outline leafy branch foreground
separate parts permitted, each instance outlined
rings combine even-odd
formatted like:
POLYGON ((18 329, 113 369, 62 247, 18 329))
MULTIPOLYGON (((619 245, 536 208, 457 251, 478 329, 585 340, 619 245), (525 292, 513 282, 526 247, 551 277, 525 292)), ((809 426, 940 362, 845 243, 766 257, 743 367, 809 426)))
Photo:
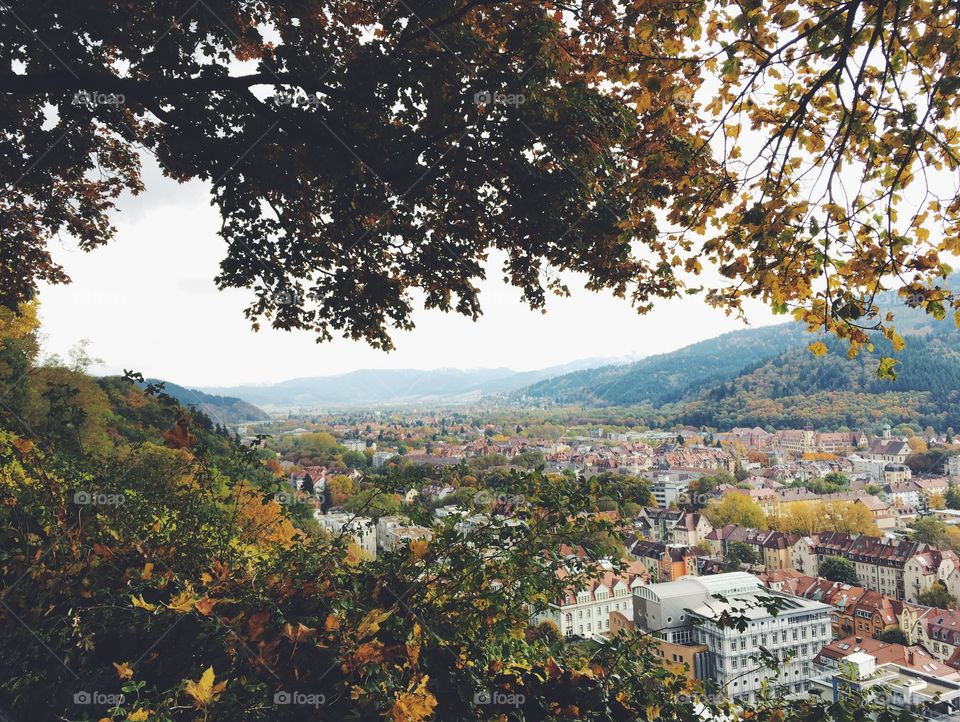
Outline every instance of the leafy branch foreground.
MULTIPOLYGON (((166 448, 153 440, 119 441, 106 455, 86 456, 9 429, 0 432, 0 652, 0 707, 21 720, 302 720, 391 719, 397 722, 474 719, 559 720, 696 719, 706 709, 719 714, 728 707, 714 691, 701 689, 658 664, 645 638, 628 634, 601 646, 590 659, 559 641, 530 634, 526 603, 541 605, 559 595, 558 569, 571 563, 556 552, 562 544, 585 542, 604 526, 583 513, 594 509, 598 490, 585 483, 533 473, 513 477, 516 490, 532 503, 516 510, 517 525, 496 517, 463 536, 449 524, 429 542, 417 541, 370 561, 359 560, 344 540, 294 530, 288 511, 276 504, 270 489, 245 482, 259 473, 256 453, 238 446, 211 453, 201 439, 193 450, 166 448)), ((757 720, 855 720, 867 701, 841 705, 770 700, 749 713, 757 720)), ((590 555, 572 568, 574 582, 596 572, 597 555, 590 555)), ((19 421, 9 413, 0 418, 12 425, 19 421)))

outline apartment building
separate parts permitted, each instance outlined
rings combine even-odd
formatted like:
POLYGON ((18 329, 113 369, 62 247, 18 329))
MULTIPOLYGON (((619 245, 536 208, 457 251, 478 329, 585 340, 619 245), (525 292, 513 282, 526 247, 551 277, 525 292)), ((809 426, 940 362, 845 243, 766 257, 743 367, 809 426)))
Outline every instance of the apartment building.
POLYGON ((863 586, 892 598, 916 604, 919 593, 930 589, 937 580, 945 582, 958 564, 958 558, 953 552, 940 550, 925 544, 907 540, 891 541, 864 535, 853 535, 837 532, 827 532, 813 539, 815 553, 818 566, 827 556, 837 556, 853 562, 859 579, 863 586))
POLYGON ((670 583, 639 585, 634 589, 634 616, 637 626, 670 644, 706 646, 708 653, 694 657, 696 678, 711 680, 735 701, 745 703, 754 702, 765 680, 785 693, 800 693, 807 688, 813 658, 831 638, 829 614, 830 607, 822 603, 779 593, 764 587, 757 577, 741 572, 733 572, 706 577, 686 578, 670 583), (757 661, 763 647, 782 661, 777 670, 769 669, 757 661), (719 622, 730 615, 745 617, 746 629, 740 630, 719 622), (780 607, 776 615, 768 608, 763 600, 776 597, 780 607))
MULTIPOLYGON (((631 614, 633 606, 631 593, 633 587, 642 584, 642 569, 635 566, 620 574, 608 572, 586 584, 583 589, 578 589, 573 585, 567 588, 561 598, 552 602, 544 609, 535 612, 533 616, 534 625, 548 620, 556 624, 564 636, 592 637, 610 635, 611 613, 631 614)), ((566 576, 566 572, 561 570, 560 577, 566 576)))
POLYGON ((319 510, 315 510, 314 517, 320 526, 335 535, 344 532, 350 535, 360 550, 367 558, 374 559, 377 555, 377 529, 372 519, 343 512, 337 513, 324 514, 319 510))

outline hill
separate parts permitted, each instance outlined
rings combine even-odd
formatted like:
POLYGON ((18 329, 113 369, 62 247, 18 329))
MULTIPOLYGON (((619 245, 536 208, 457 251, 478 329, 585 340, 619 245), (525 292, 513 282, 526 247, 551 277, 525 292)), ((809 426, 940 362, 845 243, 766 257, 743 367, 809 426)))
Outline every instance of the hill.
MULTIPOLYGON (((596 407, 629 406, 652 427, 678 423, 719 428, 750 425, 789 427, 809 425, 819 428, 878 426, 881 422, 910 422, 939 429, 960 428, 960 333, 951 320, 937 321, 920 310, 888 303, 882 309, 895 312, 897 329, 907 340, 906 348, 896 353, 885 338, 875 338, 875 351, 849 359, 843 342, 825 338, 829 353, 814 357, 806 347, 816 339, 795 323, 732 332, 670 353, 652 356, 632 364, 591 369, 544 380, 513 393, 511 398, 524 403, 574 404, 596 407), (876 370, 880 355, 896 358, 897 379, 877 379, 876 370)), ((952 288, 960 288, 960 275, 954 274, 947 283, 952 288)))
MULTIPOLYGON (((242 422, 265 420, 270 418, 266 412, 249 402, 237 397, 210 394, 199 390, 187 388, 170 382, 163 382, 165 392, 174 398, 184 406, 193 407, 201 410, 215 422, 222 424, 234 424, 242 422)), ((157 382, 156 378, 148 381, 157 382)))
POLYGON ((268 385, 249 385, 205 388, 204 393, 237 397, 269 409, 336 407, 429 402, 465 401, 492 394, 508 393, 529 384, 585 367, 603 365, 604 360, 587 359, 534 371, 516 371, 508 368, 423 370, 417 369, 366 369, 338 375, 299 378, 268 385))
POLYGON ((520 390, 513 397, 520 399, 546 400, 561 403, 578 403, 594 405, 629 405, 647 402, 658 405, 678 401, 703 387, 734 378, 743 370, 755 366, 758 362, 775 357, 791 349, 806 348, 811 338, 798 325, 782 325, 731 332, 669 353, 652 356, 629 365, 613 366, 585 370, 542 381, 520 390))

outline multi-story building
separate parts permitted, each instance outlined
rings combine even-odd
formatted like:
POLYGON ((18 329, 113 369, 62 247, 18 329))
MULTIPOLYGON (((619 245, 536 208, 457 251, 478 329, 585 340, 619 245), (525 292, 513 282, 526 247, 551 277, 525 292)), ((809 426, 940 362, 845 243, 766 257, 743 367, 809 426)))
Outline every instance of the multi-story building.
POLYGON ((544 609, 534 612, 533 619, 534 624, 549 620, 555 624, 564 636, 592 637, 609 635, 611 614, 615 612, 629 614, 632 609, 631 587, 641 585, 643 576, 640 569, 634 567, 619 575, 609 571, 598 579, 590 580, 581 590, 572 585, 566 589, 562 597, 552 602, 544 609))
POLYGON ((906 712, 908 717, 913 717, 921 709, 923 719, 940 720, 953 720, 960 711, 960 681, 941 665, 931 664, 917 668, 913 665, 894 663, 879 664, 876 656, 859 650, 839 659, 837 670, 827 677, 814 680, 810 692, 839 704, 854 691, 870 693, 891 712, 897 713, 906 712))
POLYGON ((642 563, 650 577, 656 582, 674 581, 684 576, 693 576, 697 574, 697 558, 701 555, 701 551, 695 547, 671 545, 659 542, 640 540, 632 543, 628 541, 627 550, 632 557, 642 563))
POLYGON ((634 526, 639 528, 644 537, 648 539, 674 545, 697 546, 713 528, 705 515, 676 509, 660 508, 648 508, 643 510, 634 521, 634 526))
POLYGON ((832 637, 827 605, 798 597, 779 595, 780 607, 775 616, 765 606, 763 598, 774 593, 765 590, 728 596, 725 601, 708 602, 691 610, 691 615, 697 620, 692 642, 706 645, 710 651, 711 679, 736 702, 753 703, 765 684, 784 694, 800 693, 808 688, 813 658, 832 637), (746 628, 742 630, 719 622, 727 615, 746 616, 746 628), (780 661, 775 669, 766 666, 757 658, 765 649, 780 661))
POLYGON ((960 482, 960 454, 949 457, 946 463, 946 472, 950 479, 955 482, 960 482))
POLYGON ((930 589, 937 580, 945 582, 957 566, 958 558, 953 552, 940 550, 925 544, 909 540, 891 541, 864 535, 851 535, 839 532, 828 532, 814 538, 814 551, 817 558, 818 568, 826 557, 837 556, 853 562, 860 582, 864 587, 895 599, 916 603, 919 593, 930 589))
POLYGON ((957 652, 960 647, 960 610, 948 610, 932 608, 913 609, 914 614, 903 616, 901 624, 909 642, 913 644, 920 644, 941 662, 957 664, 960 657, 957 652))
POLYGON ((349 513, 337 513, 323 514, 319 509, 313 513, 320 526, 333 534, 347 533, 351 536, 361 552, 370 559, 376 558, 377 552, 377 530, 373 520, 367 517, 356 516, 349 513))
POLYGON ((401 516, 386 516, 378 519, 376 533, 378 551, 389 551, 397 546, 414 540, 425 539, 429 541, 432 537, 432 531, 424 527, 411 524, 409 520, 401 516))

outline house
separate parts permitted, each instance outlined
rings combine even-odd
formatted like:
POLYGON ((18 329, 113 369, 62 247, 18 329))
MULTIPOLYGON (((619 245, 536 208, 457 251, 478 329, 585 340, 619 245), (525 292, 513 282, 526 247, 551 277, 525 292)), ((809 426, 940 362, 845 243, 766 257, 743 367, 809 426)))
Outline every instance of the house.
POLYGON ((635 559, 643 563, 651 578, 657 582, 673 581, 685 576, 695 576, 697 572, 696 558, 701 554, 700 550, 694 547, 669 545, 662 542, 640 540, 627 547, 628 553, 635 559))
MULTIPOLYGON (((533 623, 538 624, 544 621, 552 621, 565 637, 576 636, 582 637, 609 636, 611 614, 617 612, 627 615, 632 613, 631 585, 642 580, 644 573, 642 566, 633 565, 620 574, 606 572, 596 579, 588 580, 581 589, 578 585, 571 585, 565 589, 561 597, 551 602, 543 609, 533 611, 533 623)), ((567 569, 560 569, 557 576, 562 579, 570 578, 567 569)))
POLYGON ((956 664, 955 656, 960 645, 960 611, 956 610, 931 609, 927 608, 921 613, 917 613, 910 621, 910 626, 904 630, 911 644, 920 644, 941 662, 946 663, 952 661, 956 664))
POLYGON ((348 534, 364 556, 370 559, 375 559, 377 555, 377 529, 372 519, 344 512, 323 514, 319 509, 314 512, 314 517, 322 528, 335 535, 348 534))
POLYGON ((840 670, 843 660, 851 654, 866 653, 876 658, 878 664, 895 664, 910 669, 928 673, 937 678, 960 681, 960 672, 942 663, 928 653, 921 645, 904 645, 853 635, 832 642, 824 647, 814 659, 814 665, 820 668, 821 673, 831 674, 840 670))
POLYGON ((654 508, 646 508, 637 517, 643 520, 639 526, 635 523, 634 528, 638 530, 642 529, 646 531, 649 539, 676 545, 697 546, 713 528, 710 523, 703 514, 674 509, 654 508))

